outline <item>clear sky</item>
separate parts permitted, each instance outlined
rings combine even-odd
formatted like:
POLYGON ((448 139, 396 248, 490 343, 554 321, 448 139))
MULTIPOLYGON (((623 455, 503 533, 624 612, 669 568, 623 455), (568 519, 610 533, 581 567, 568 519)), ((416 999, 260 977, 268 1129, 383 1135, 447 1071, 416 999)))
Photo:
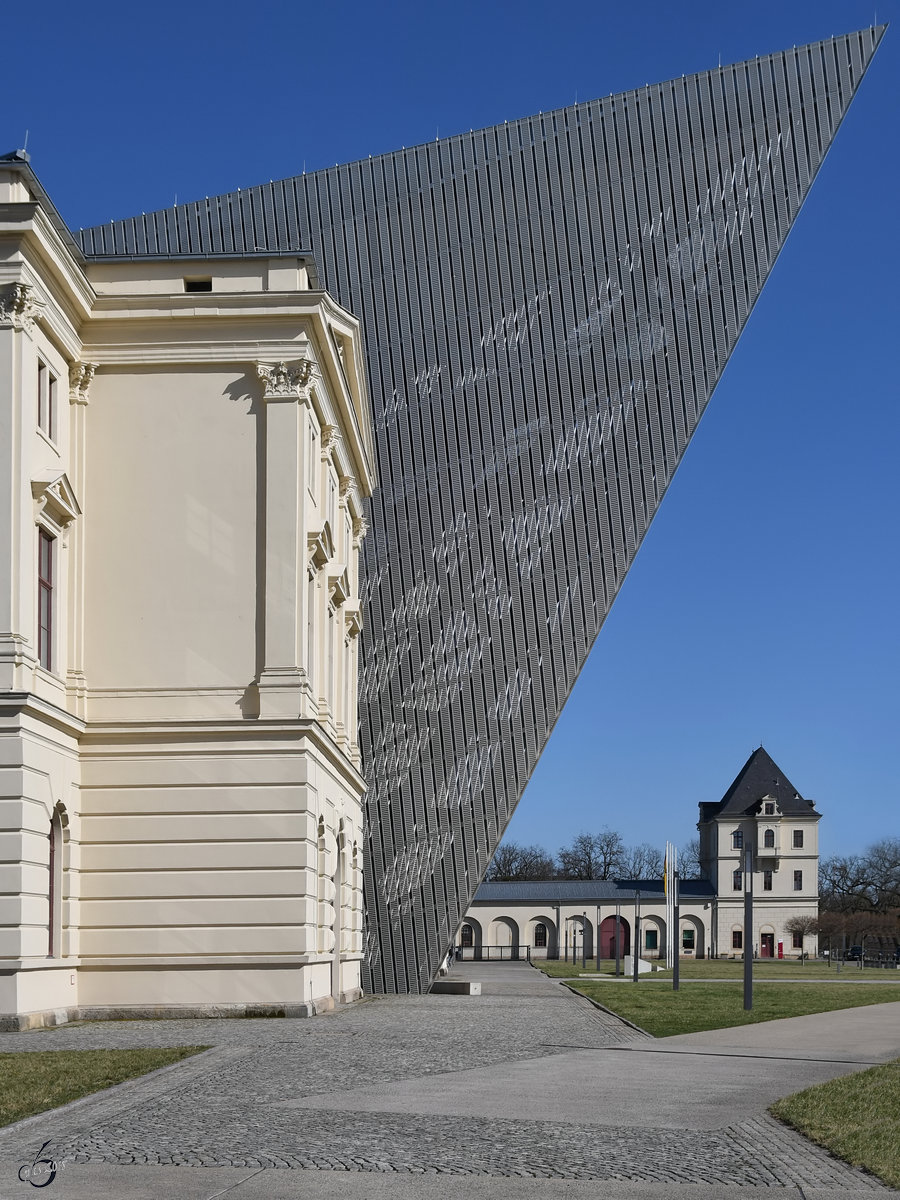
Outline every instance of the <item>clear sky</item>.
MULTIPOLYGON (((895 24, 884 40, 510 826, 508 837, 556 849, 581 829, 618 828, 627 841, 684 841, 693 835, 699 800, 717 800, 761 740, 800 791, 818 801, 824 853, 858 850, 877 837, 900 833, 898 477, 900 450, 900 29, 895 24)), ((592 2, 349 3, 318 6, 269 0, 157 0, 151 5, 47 0, 3 13, 3 152, 27 144, 34 167, 67 223, 76 228, 380 152, 800 44, 900 16, 900 0, 807 0, 592 2)))

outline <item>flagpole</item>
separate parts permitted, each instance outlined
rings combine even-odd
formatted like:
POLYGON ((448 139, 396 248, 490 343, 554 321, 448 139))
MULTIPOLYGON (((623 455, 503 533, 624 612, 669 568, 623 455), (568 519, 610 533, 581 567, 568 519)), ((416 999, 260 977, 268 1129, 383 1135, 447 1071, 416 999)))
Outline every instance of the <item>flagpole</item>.
POLYGON ((673 885, 672 889, 674 941, 673 968, 673 991, 678 991, 680 986, 680 900, 679 893, 680 883, 677 859, 677 851, 673 846, 673 885))

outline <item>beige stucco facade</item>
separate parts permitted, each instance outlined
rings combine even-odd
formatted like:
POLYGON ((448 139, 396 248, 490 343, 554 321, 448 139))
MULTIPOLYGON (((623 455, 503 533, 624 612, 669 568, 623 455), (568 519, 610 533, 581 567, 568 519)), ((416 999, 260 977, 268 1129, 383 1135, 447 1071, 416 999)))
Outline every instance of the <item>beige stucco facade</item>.
POLYGON ((365 529, 361 505, 374 486, 372 441, 358 324, 316 284, 314 265, 301 253, 279 257, 84 261, 24 160, 0 163, 0 1019, 21 1026, 88 1011, 264 1008, 304 1013, 359 995, 362 948, 362 780, 356 733, 357 638, 362 622, 357 583, 357 555, 365 529))

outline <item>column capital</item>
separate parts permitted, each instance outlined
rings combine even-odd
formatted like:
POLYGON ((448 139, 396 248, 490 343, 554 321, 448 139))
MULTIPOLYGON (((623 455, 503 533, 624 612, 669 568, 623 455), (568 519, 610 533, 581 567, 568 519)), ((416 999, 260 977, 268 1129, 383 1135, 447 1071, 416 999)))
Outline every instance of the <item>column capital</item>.
POLYGON ((74 404, 87 404, 89 388, 97 368, 97 364, 86 362, 78 362, 70 365, 69 372, 70 402, 74 404))
POLYGON ((302 359, 298 361, 269 363, 256 362, 257 376, 263 381, 264 389, 263 397, 265 401, 293 401, 307 399, 308 391, 316 371, 315 363, 310 359, 302 359))
POLYGON ((30 332, 43 304, 36 297, 32 285, 17 282, 0 289, 0 327, 11 327, 18 331, 30 332))

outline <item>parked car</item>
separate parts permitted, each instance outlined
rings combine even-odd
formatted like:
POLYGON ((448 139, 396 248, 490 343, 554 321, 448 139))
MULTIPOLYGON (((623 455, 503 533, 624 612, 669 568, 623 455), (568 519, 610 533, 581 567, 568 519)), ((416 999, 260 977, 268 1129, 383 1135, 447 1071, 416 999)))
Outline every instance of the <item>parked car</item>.
POLYGON ((863 946, 852 946, 846 953, 846 959, 851 960, 860 960, 864 957, 863 952, 863 946))

